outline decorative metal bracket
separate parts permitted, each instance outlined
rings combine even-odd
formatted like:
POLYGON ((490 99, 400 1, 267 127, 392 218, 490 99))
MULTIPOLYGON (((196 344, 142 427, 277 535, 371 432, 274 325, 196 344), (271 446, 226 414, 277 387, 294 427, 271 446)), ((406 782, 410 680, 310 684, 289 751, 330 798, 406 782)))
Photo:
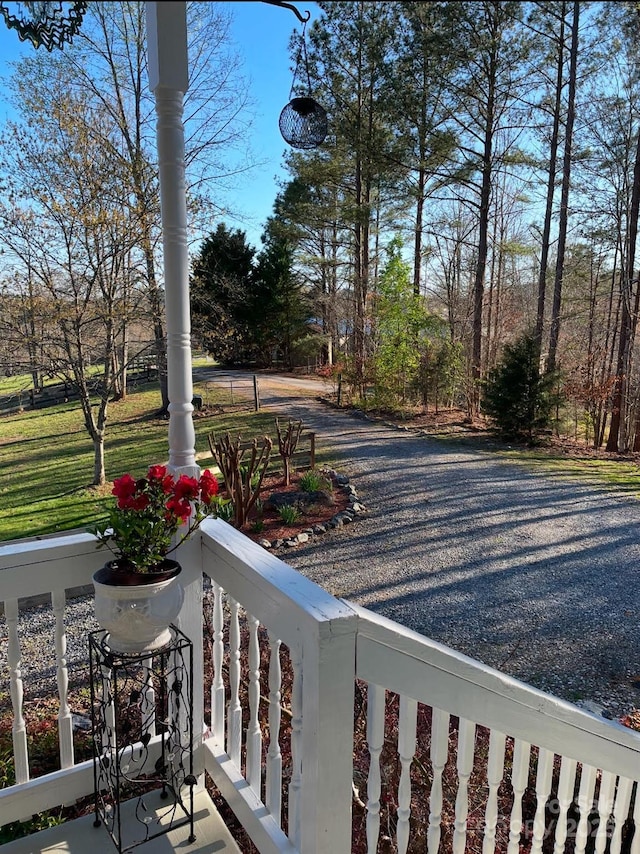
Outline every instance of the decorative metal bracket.
POLYGON ((54 46, 62 49, 65 42, 71 42, 74 35, 78 32, 87 8, 87 2, 67 2, 48 0, 18 0, 18 2, 0 2, 0 11, 8 28, 17 30, 20 41, 30 41, 36 49, 42 44, 50 53, 54 46), (13 11, 11 7, 17 7, 13 11))
POLYGON ((293 4, 279 0, 263 0, 263 2, 291 10, 296 16, 301 23, 307 23, 310 19, 311 15, 310 11, 306 10, 306 18, 300 12, 293 4))
POLYGON ((279 119, 279 126, 280 132, 285 141, 294 148, 305 149, 313 149, 322 144, 328 134, 328 119, 326 111, 311 95, 311 82, 306 47, 306 25, 312 14, 307 10, 305 19, 291 3, 274 0, 262 0, 265 2, 290 9, 303 24, 300 47, 290 93, 290 101, 282 110, 279 119), (293 98, 296 76, 303 57, 306 74, 307 94, 293 98))

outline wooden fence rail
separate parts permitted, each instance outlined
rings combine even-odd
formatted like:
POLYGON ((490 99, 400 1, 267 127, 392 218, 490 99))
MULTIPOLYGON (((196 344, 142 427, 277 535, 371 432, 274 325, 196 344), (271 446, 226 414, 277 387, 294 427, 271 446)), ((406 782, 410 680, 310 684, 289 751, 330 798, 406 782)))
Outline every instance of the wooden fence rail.
MULTIPOLYGON (((316 433, 312 431, 302 431, 297 449, 292 457, 294 468, 307 467, 314 469, 316 464, 316 433)), ((249 440, 240 443, 240 450, 249 450, 252 446, 254 440, 249 440)), ((272 454, 272 458, 278 458, 277 447, 274 445, 276 449, 272 454)))

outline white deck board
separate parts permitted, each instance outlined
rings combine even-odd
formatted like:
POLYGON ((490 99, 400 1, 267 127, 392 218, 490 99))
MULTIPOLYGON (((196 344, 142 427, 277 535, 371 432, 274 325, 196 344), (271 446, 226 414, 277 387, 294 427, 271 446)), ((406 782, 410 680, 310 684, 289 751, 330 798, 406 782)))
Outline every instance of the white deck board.
MULTIPOLYGON (((189 826, 185 825, 136 847, 133 851, 143 854, 219 854, 241 854, 240 850, 218 814, 207 792, 198 792, 194 798, 194 808, 196 841, 190 844, 188 840, 189 826)), ((94 816, 92 814, 0 846, 0 854, 113 854, 118 850, 104 827, 95 828, 93 824, 94 816)), ((123 817, 128 806, 134 803, 130 801, 122 806, 123 817)))

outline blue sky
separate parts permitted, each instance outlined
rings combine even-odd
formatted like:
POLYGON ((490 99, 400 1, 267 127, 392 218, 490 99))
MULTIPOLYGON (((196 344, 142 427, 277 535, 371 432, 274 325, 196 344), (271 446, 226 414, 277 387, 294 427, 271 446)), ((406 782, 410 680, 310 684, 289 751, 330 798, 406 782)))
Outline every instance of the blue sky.
MULTIPOLYGON (((228 8, 232 15, 232 36, 246 75, 251 81, 251 95, 256 104, 256 114, 249 143, 256 158, 262 163, 245 178, 239 178, 237 190, 226 196, 227 208, 237 211, 237 218, 227 215, 224 220, 231 227, 245 230, 250 243, 259 247, 262 227, 270 213, 278 190, 277 177, 283 178, 282 155, 288 147, 279 133, 278 120, 281 111, 288 101, 292 80, 288 47, 290 37, 294 30, 301 31, 302 26, 292 11, 262 2, 247 0, 234 0, 234 2, 220 2, 219 6, 228 8)), ((0 18, 0 57, 5 61, 14 59, 33 51, 31 44, 20 42, 15 31, 8 29, 0 18)), ((294 4, 301 13, 312 12, 308 28, 319 13, 316 3, 302 1, 294 4)), ((6 119, 8 111, 5 93, 0 86, 0 123, 6 119)))

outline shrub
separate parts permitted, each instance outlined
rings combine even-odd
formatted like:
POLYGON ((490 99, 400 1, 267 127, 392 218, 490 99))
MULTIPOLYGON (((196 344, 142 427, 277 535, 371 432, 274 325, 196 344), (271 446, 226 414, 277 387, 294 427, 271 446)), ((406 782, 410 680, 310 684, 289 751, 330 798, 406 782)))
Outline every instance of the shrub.
POLYGON ((259 440, 255 438, 246 446, 242 446, 240 435, 233 441, 228 433, 223 437, 218 439, 212 432, 208 437, 209 446, 223 477, 226 492, 233 508, 233 518, 235 526, 242 529, 247 521, 249 513, 258 498, 262 482, 268 468, 272 445, 271 439, 266 436, 259 440))
POLYGON ((292 467, 292 460, 297 448, 304 423, 300 420, 294 421, 289 419, 286 430, 282 428, 276 416, 275 422, 278 440, 279 451, 284 467, 284 476, 285 484, 288 486, 290 482, 292 467))
POLYGON ((244 464, 240 466, 240 476, 243 483, 249 482, 250 489, 252 493, 258 491, 261 483, 261 471, 251 471, 248 465, 244 464))
POLYGON ((483 411, 493 419, 502 435, 506 438, 533 440, 536 435, 551 426, 554 407, 560 399, 554 390, 557 384, 557 373, 543 373, 540 369, 538 349, 532 335, 526 334, 512 344, 505 346, 501 361, 490 373, 484 385, 483 411))

